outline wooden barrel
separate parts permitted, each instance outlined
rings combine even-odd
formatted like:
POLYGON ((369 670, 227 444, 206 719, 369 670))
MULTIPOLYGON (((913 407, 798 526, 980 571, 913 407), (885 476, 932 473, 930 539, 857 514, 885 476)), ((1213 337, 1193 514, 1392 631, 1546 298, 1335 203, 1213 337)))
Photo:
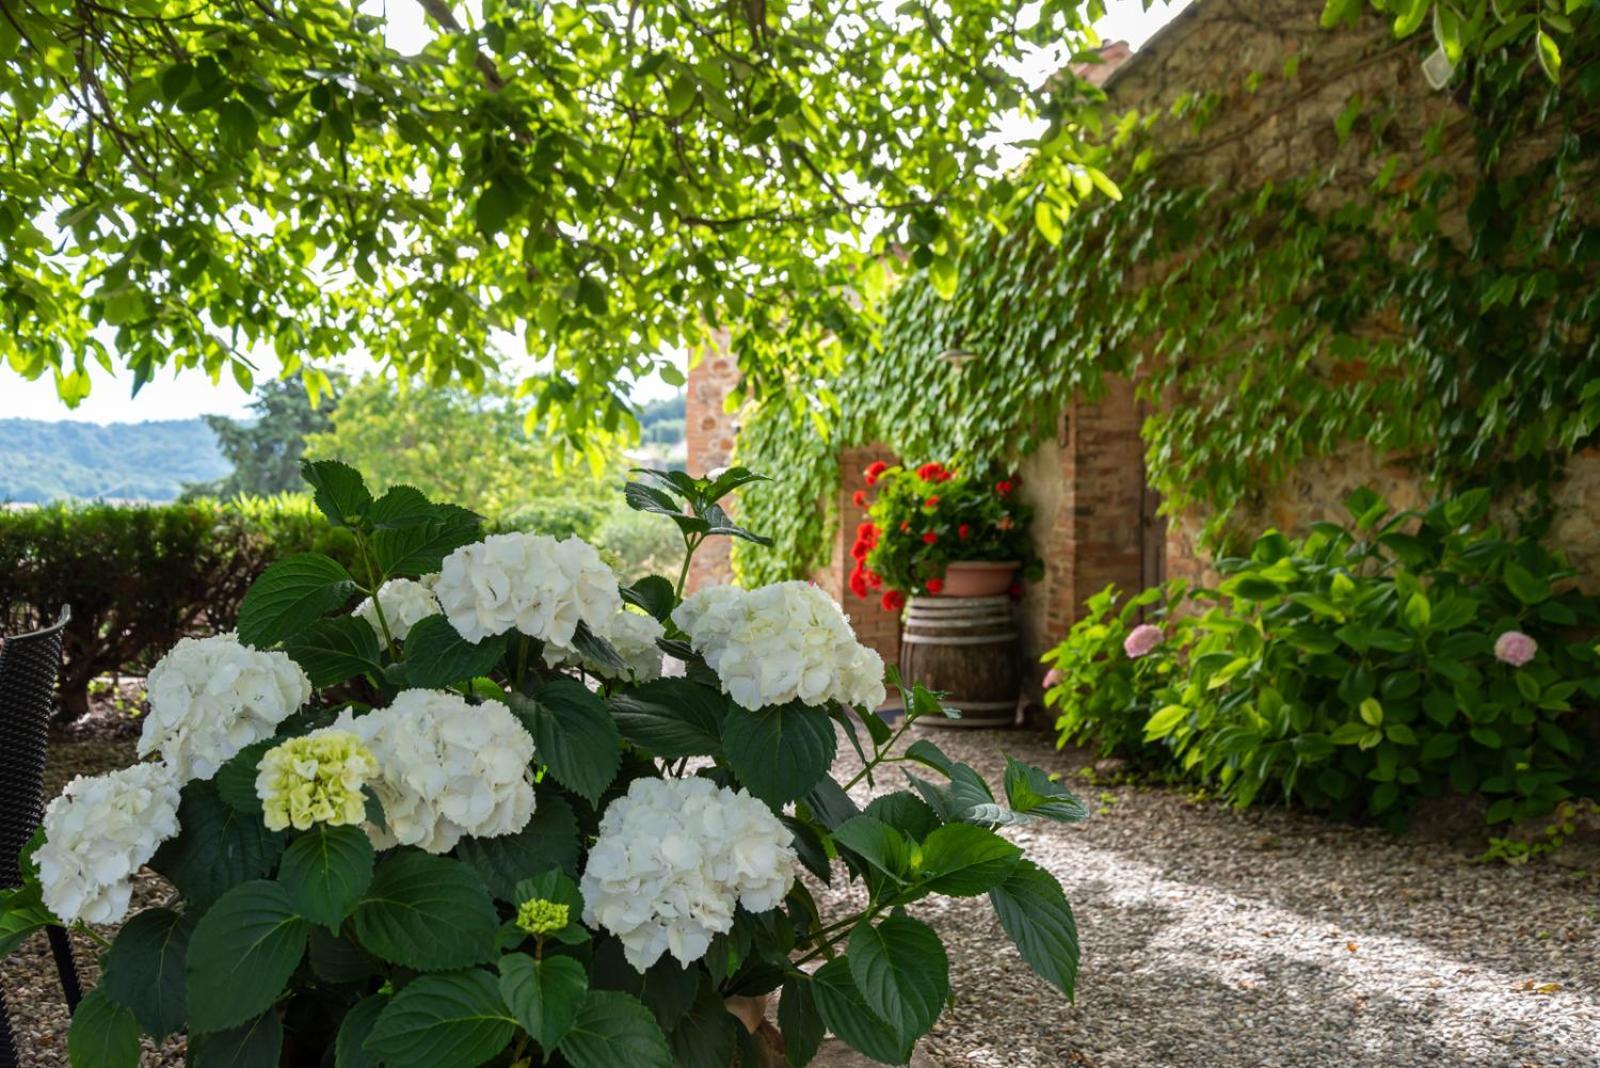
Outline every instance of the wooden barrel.
POLYGON ((1010 597, 915 597, 906 610, 901 641, 900 668, 907 687, 918 682, 930 691, 943 691, 945 704, 963 712, 959 720, 930 715, 918 723, 934 727, 978 727, 1011 726, 1015 721, 1022 681, 1018 633, 1010 597))

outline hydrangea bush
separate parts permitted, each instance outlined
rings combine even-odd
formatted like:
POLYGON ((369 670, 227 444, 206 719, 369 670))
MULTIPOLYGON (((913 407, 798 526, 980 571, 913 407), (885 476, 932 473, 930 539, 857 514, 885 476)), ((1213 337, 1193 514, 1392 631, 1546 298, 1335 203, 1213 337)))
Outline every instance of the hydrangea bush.
POLYGON ((329 522, 349 532, 374 580, 366 590, 334 559, 309 552, 274 564, 247 593, 234 634, 180 642, 150 675, 151 710, 138 751, 156 759, 68 786, 23 858, 27 885, 0 898, 0 952, 46 922, 123 924, 102 958, 102 979, 73 1016, 71 1063, 106 1068, 137 1065, 139 1036, 187 1032, 192 1065, 567 1066, 586 1068, 807 1064, 828 1030, 877 1061, 903 1064, 951 997, 948 958, 937 932, 916 915, 933 896, 986 896, 1023 960, 1070 998, 1079 955, 1072 913, 1057 881, 1000 832, 1008 823, 1082 818, 1083 806, 1041 771, 1012 761, 998 790, 924 738, 901 744, 915 720, 942 712, 933 694, 901 691, 907 715, 893 728, 874 711, 885 695, 884 667, 825 593, 803 583, 682 594, 690 554, 710 536, 762 540, 731 522, 720 500, 758 477, 736 467, 714 480, 647 471, 625 491, 635 508, 668 516, 685 540, 684 570, 622 588, 589 544, 526 533, 482 537, 477 517, 401 486, 375 497, 350 467, 321 461, 304 467, 329 522), (158 905, 127 917, 133 875, 148 864, 176 890, 158 905), (859 908, 824 912, 812 889, 844 879, 860 883, 859 908), (859 809, 848 790, 901 770, 906 784, 859 809), (731 1010, 776 994, 776 1023, 753 1029, 731 1010), (856 749, 862 767, 845 782, 831 774, 839 744, 856 749))

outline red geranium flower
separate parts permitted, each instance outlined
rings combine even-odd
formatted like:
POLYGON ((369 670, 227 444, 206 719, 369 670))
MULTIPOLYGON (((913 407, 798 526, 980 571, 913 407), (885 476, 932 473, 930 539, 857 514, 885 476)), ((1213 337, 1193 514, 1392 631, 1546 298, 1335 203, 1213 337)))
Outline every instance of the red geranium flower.
POLYGON ((932 545, 938 541, 938 535, 934 532, 930 531, 922 534, 922 540, 925 544, 932 545))
POLYGON ((944 587, 944 583, 942 579, 938 578, 932 578, 926 581, 926 589, 929 594, 936 595, 940 593, 944 587))
POLYGON ((1015 484, 1009 480, 1003 480, 996 483, 995 489, 997 494, 1002 497, 1007 496, 1014 490, 1015 484))
POLYGON ((853 594, 859 598, 866 599, 869 595, 869 589, 865 571, 859 562, 849 575, 849 588, 853 594))
POLYGON ((931 509, 936 508, 940 501, 940 497, 936 495, 928 497, 924 503, 924 508, 931 509))
POLYGON ((879 530, 872 522, 863 522, 857 527, 856 539, 869 545, 876 545, 879 537, 879 530))
POLYGON ((878 479, 888 467, 887 463, 883 461, 875 461, 864 470, 864 478, 868 486, 874 485, 878 479))
POLYGON ((868 570, 866 573, 868 583, 871 589, 876 590, 882 587, 883 579, 881 575, 874 571, 868 570))
POLYGON ((901 591, 891 589, 884 593, 881 600, 881 607, 886 611, 897 611, 903 607, 905 602, 905 596, 901 591))
POLYGON ((867 503, 865 491, 857 489, 854 493, 852 497, 853 504, 857 507, 866 507, 867 503))
POLYGON ((917 475, 922 481, 945 481, 945 470, 941 464, 935 462, 925 464, 918 468, 917 475))
POLYGON ((970 525, 966 523, 961 523, 958 527, 957 531, 959 540, 966 540, 969 538, 971 531, 970 525))
POLYGON ((900 528, 899 528, 901 532, 908 532, 910 528, 910 524, 908 520, 906 520, 901 522, 900 528))
POLYGON ((864 560, 873 547, 863 541, 856 541, 851 548, 851 555, 855 560, 860 561, 864 560))

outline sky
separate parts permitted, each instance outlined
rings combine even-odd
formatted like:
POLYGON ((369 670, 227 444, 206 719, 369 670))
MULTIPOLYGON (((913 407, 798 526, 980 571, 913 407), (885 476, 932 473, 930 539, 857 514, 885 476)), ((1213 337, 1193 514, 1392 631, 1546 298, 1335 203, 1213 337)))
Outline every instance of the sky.
MULTIPOLYGON (((126 371, 119 378, 91 365, 92 392, 76 410, 69 410, 57 399, 54 382, 48 375, 31 383, 7 367, 0 365, 0 417, 108 423, 192 418, 204 414, 247 416, 250 397, 227 374, 214 386, 203 372, 193 371, 177 375, 165 369, 133 399, 126 371)), ((1192 0, 1156 0, 1150 11, 1144 11, 1145 0, 1108 0, 1108 14, 1096 27, 1104 41, 1125 40, 1136 49, 1192 0)), ((388 40, 398 51, 415 51, 427 33, 419 4, 406 0, 364 0, 363 7, 379 13, 387 9, 389 20, 388 40)), ((636 384, 633 399, 642 402, 668 395, 673 389, 657 378, 636 384)), ((276 374, 278 368, 268 359, 258 367, 258 380, 276 374)))

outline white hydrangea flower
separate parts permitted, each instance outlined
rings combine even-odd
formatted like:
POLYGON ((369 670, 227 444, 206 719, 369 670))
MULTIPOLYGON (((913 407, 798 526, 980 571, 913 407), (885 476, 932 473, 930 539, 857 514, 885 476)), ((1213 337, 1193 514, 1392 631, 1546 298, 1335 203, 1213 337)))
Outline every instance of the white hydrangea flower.
POLYGON ((48 807, 44 817, 45 841, 35 853, 45 905, 64 922, 115 923, 128 912, 132 876, 152 857, 160 843, 177 834, 180 785, 176 772, 164 763, 141 763, 101 776, 75 778, 48 807))
POLYGON ((433 590, 453 627, 468 641, 476 642, 512 630, 560 647, 569 648, 580 621, 598 635, 623 606, 615 575, 591 545, 574 536, 562 541, 529 532, 494 535, 456 550, 445 559, 433 590))
POLYGON ((281 722, 307 702, 313 691, 308 677, 295 661, 282 652, 254 650, 243 645, 231 633, 204 638, 183 638, 151 670, 146 681, 150 710, 144 721, 137 750, 141 757, 158 750, 181 782, 211 778, 220 766, 246 746, 273 735, 281 722))
POLYGON ((530 821, 535 805, 530 769, 535 742, 507 706, 494 700, 471 706, 461 695, 445 691, 405 690, 389 706, 355 718, 347 709, 332 726, 358 735, 377 760, 379 774, 368 782, 383 808, 386 827, 367 826, 375 846, 412 845, 437 855, 450 851, 463 836, 490 837, 518 832, 530 821))
POLYGON ((441 608, 430 587, 425 581, 397 578, 384 582, 377 592, 377 606, 370 596, 358 605, 353 614, 367 621, 382 641, 383 635, 376 608, 381 607, 392 638, 403 641, 414 626, 423 619, 441 612, 441 608))
POLYGON ((690 636, 692 646, 719 677, 725 690, 740 706, 753 710, 797 700, 812 706, 832 700, 874 708, 884 701, 883 665, 879 654, 857 642, 848 620, 836 602, 815 584, 792 580, 745 591, 732 587, 714 587, 691 596, 673 613, 674 622, 690 636))
POLYGON ((606 928, 622 941, 629 964, 642 972, 669 951, 685 966, 705 955, 714 936, 731 930, 737 904, 754 913, 778 907, 795 882, 793 836, 766 805, 745 792, 722 788, 705 778, 635 779, 624 796, 607 807, 581 879, 585 924, 606 928))

